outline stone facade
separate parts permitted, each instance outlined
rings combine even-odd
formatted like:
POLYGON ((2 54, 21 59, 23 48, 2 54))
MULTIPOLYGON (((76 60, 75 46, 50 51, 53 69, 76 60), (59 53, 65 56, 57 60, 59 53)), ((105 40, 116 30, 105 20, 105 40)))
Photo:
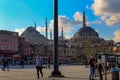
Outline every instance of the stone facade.
POLYGON ((9 56, 13 57, 11 56, 15 54, 26 55, 30 55, 30 48, 29 43, 25 42, 24 38, 20 37, 19 36, 17 32, 8 31, 4 30, 1 30, 0 33, 0 56, 4 55, 9 56))

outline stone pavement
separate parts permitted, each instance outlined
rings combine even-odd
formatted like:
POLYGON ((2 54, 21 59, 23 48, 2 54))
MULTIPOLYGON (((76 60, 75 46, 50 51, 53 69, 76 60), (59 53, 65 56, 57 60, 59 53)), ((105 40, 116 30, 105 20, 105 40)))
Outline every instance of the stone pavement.
MULTIPOLYGON (((47 77, 50 76, 52 71, 53 71, 53 68, 49 69, 43 69, 44 77, 39 79, 36 79, 36 69, 33 67, 28 68, 29 66, 26 68, 26 67, 23 69, 18 68, 14 69, 10 69, 10 71, 4 71, 0 70, 0 80, 89 80, 89 68, 85 68, 85 66, 79 65, 71 65, 67 66, 69 65, 63 65, 65 66, 60 66, 59 69, 61 71, 62 75, 66 76, 63 78, 61 78, 47 77)), ((111 80, 111 74, 108 74, 107 76, 107 80, 111 80)), ((99 77, 96 77, 96 80, 99 80, 99 77)), ((103 76, 104 78, 104 75, 103 76)))

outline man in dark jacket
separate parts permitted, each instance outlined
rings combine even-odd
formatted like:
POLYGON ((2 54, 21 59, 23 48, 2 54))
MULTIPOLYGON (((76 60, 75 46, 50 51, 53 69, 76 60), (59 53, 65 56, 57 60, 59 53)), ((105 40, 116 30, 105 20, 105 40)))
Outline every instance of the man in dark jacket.
POLYGON ((89 63, 90 67, 90 75, 89 79, 92 80, 96 80, 94 79, 95 67, 95 59, 93 55, 91 56, 90 57, 89 63))
POLYGON ((8 72, 9 70, 9 59, 8 58, 4 58, 2 59, 2 63, 3 67, 2 70, 5 71, 6 67, 8 72))

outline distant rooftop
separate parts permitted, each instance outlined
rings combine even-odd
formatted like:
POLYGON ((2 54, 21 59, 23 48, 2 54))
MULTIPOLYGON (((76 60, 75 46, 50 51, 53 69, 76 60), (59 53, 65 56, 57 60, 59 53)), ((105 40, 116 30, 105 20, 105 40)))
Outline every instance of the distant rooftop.
POLYGON ((5 30, 0 30, 0 35, 13 35, 18 36, 18 32, 9 31, 5 30))

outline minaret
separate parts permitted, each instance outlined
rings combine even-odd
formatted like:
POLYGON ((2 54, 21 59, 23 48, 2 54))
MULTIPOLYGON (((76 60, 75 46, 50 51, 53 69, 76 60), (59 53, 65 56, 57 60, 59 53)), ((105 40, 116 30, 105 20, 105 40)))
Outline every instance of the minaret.
POLYGON ((34 24, 34 28, 36 29, 36 21, 34 24))
POLYGON ((61 33, 62 39, 63 41, 63 28, 62 26, 61 33))
POLYGON ((47 37, 47 32, 48 28, 47 23, 47 17, 46 19, 46 24, 45 22, 46 26, 46 39, 47 37))
POLYGON ((52 29, 50 29, 50 40, 52 40, 52 29))
POLYGON ((83 11, 83 27, 86 27, 86 22, 85 11, 83 11))

